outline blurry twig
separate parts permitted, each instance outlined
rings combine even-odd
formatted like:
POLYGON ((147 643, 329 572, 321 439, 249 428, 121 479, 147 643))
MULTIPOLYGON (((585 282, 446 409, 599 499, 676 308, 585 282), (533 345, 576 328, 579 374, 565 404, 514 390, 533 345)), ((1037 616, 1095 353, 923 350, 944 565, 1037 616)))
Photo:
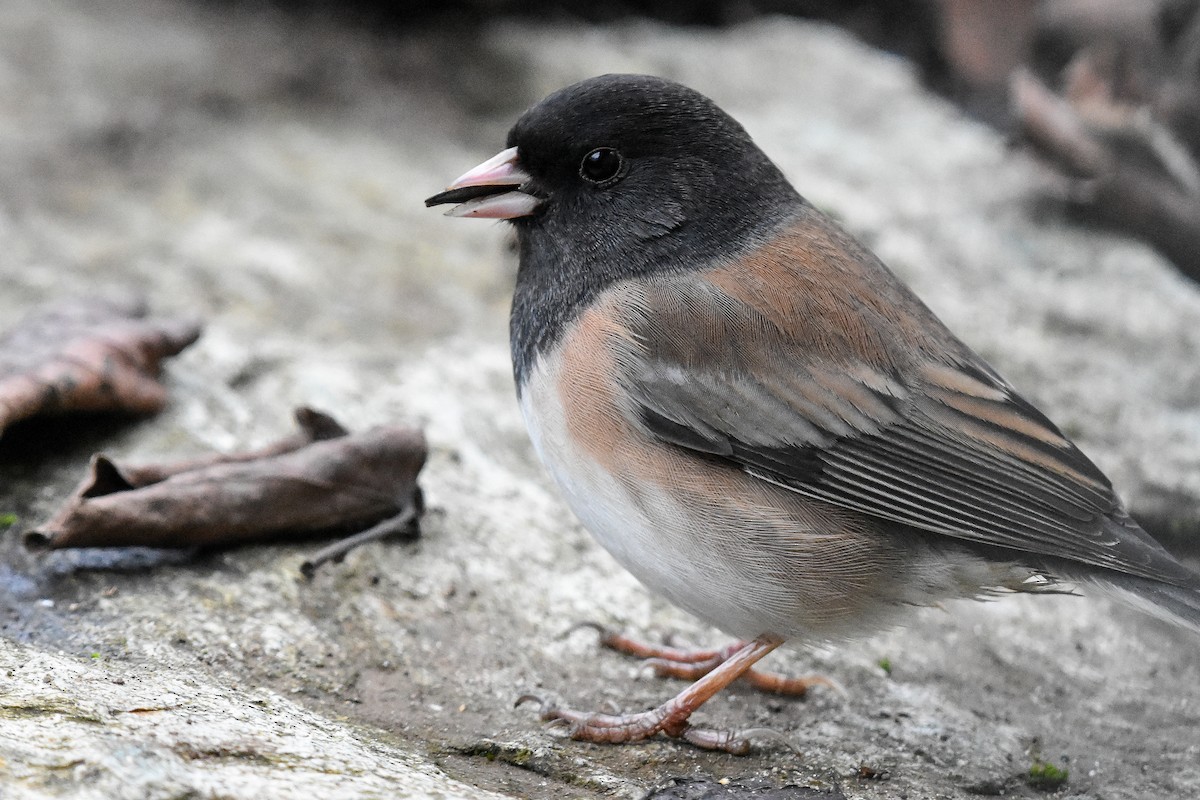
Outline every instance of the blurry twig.
POLYGON ((419 488, 414 494, 412 500, 395 516, 380 522, 368 529, 333 543, 320 550, 301 564, 300 569, 305 578, 310 579, 314 576, 316 569, 328 562, 338 563, 351 551, 365 544, 385 538, 389 536, 402 534, 410 536, 417 536, 417 524, 423 508, 423 502, 419 488))
POLYGON ((1114 93, 1101 91, 1075 92, 1072 101, 1056 94, 1030 73, 1021 69, 1012 76, 1011 91, 1016 116, 1025 138, 1064 172, 1070 184, 1070 199, 1076 210, 1098 223, 1144 237, 1193 279, 1200 281, 1200 169, 1186 146, 1166 128, 1152 121, 1142 109, 1121 106, 1114 93))

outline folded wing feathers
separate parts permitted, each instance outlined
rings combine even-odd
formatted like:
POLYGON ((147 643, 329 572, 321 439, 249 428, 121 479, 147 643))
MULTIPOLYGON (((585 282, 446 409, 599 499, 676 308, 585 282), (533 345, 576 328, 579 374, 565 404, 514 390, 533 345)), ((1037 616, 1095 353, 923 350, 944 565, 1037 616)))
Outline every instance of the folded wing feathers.
POLYGON ((676 444, 731 459, 752 475, 818 499, 942 535, 1107 567, 1145 577, 1162 578, 1172 559, 1138 528, 1118 524, 1125 515, 1105 476, 1032 406, 1002 385, 984 383, 987 374, 975 367, 957 382, 971 392, 954 394, 944 371, 934 392, 918 386, 896 392, 894 377, 881 375, 824 377, 807 384, 806 396, 779 396, 780 386, 766 386, 742 376, 713 376, 685 387, 675 381, 640 387, 646 400, 641 419, 649 430, 676 444), (835 416, 837 424, 822 424, 835 416))

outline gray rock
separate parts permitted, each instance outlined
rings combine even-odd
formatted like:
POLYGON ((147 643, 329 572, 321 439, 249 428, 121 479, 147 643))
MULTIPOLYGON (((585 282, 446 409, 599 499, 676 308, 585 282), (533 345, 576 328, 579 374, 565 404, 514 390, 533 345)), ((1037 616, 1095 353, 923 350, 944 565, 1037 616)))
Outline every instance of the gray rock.
POLYGON ((707 724, 782 730, 800 751, 770 745, 742 760, 664 742, 606 748, 569 742, 511 702, 527 690, 582 706, 650 707, 677 690, 569 628, 590 619, 643 635, 717 644, 722 637, 646 593, 579 529, 532 458, 513 400, 504 335, 513 264, 503 227, 441 218, 420 200, 501 146, 505 129, 524 107, 557 86, 602 71, 652 71, 695 85, 735 114, 808 196, 872 245, 946 321, 1077 439, 1139 510, 1193 553, 1200 510, 1200 292, 1145 247, 1119 237, 1066 227, 1036 203, 1037 165, 921 88, 905 63, 861 46, 835 30, 776 18, 721 32, 632 24, 599 30, 501 22, 477 31, 394 33, 247 6, 11 0, 0 17, 0 325, 49 297, 134 286, 148 293, 156 312, 198 312, 209 318, 205 337, 168 367, 174 403, 158 418, 91 429, 57 423, 17 433, 0 444, 0 510, 21 518, 1 539, 0 797, 331 797, 416 796, 637 797, 676 778, 750 786, 825 788, 852 798, 957 797, 969 790, 1032 794, 1024 779, 1036 757, 1070 769, 1068 792, 1081 799, 1200 795, 1200 642, 1101 599, 1022 598, 917 611, 907 628, 773 656, 774 669, 830 674, 846 688, 794 702, 733 687, 700 712, 707 724), (420 542, 374 544, 303 582, 297 569, 314 544, 258 546, 201 555, 125 551, 27 556, 17 534, 47 514, 72 486, 94 448, 135 461, 262 444, 288 429, 290 408, 303 402, 330 410, 352 428, 405 419, 425 426, 433 451, 423 481, 431 507, 420 542))

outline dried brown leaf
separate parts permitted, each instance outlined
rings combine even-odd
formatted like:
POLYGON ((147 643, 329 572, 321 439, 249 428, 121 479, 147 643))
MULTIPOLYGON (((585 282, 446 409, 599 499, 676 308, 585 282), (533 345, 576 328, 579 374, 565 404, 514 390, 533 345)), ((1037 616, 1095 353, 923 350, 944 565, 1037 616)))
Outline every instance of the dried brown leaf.
POLYGON ((139 414, 157 413, 166 403, 166 390, 157 379, 161 359, 177 354, 200 337, 201 327, 196 321, 148 318, 144 302, 134 299, 65 302, 46 307, 25 319, 0 340, 0 434, 13 423, 36 415, 81 412, 118 411, 139 414))
POLYGON ((101 454, 94 457, 86 480, 51 519, 26 535, 25 544, 32 549, 134 546, 167 547, 209 546, 290 536, 310 536, 320 532, 360 530, 407 511, 419 494, 415 481, 428 453, 423 434, 414 428, 378 427, 359 434, 344 433, 333 419, 304 409, 297 413, 302 431, 262 450, 152 468, 122 468, 101 454))
POLYGON ((314 442, 346 436, 348 431, 329 414, 307 407, 300 407, 293 413, 298 429, 295 433, 259 449, 229 454, 214 453, 178 461, 143 465, 123 465, 118 469, 122 478, 131 487, 138 488, 157 483, 177 474, 192 471, 219 464, 253 461, 294 451, 314 442))

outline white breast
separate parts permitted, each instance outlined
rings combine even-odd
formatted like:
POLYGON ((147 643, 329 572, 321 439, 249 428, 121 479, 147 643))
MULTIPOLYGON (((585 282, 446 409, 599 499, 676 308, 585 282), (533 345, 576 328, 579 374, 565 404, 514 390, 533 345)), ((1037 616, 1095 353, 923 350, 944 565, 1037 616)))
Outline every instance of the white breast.
POLYGON ((535 449, 561 489, 570 508, 605 549, 647 587, 728 634, 745 639, 769 632, 786 638, 845 639, 893 623, 905 608, 986 593, 989 587, 1010 586, 1029 572, 986 561, 951 545, 938 549, 886 532, 839 509, 811 501, 733 469, 719 470, 707 462, 650 439, 629 444, 659 450, 667 474, 638 474, 647 468, 629 459, 629 469, 608 470, 570 439, 568 417, 562 405, 557 364, 541 361, 534 367, 522 391, 521 406, 535 449), (691 495, 679 487, 694 487, 691 495))
POLYGON ((649 487, 635 493, 625 481, 611 474, 570 442, 565 414, 556 387, 558 376, 539 364, 532 372, 521 398, 521 409, 536 452, 560 488, 570 508, 605 549, 651 589, 665 593, 664 585, 676 582, 678 555, 664 549, 663 521, 648 519, 647 512, 658 518, 673 502, 667 497, 647 498, 644 493, 649 487))
MULTIPOLYGON (((723 479, 729 484, 691 503, 681 502, 679 493, 663 488, 663 476, 638 475, 636 464, 613 474, 571 442, 558 388, 556 370, 542 362, 533 371, 522 393, 522 410, 536 450, 560 487, 569 506, 604 548, 647 587, 725 632, 745 640, 763 633, 824 638, 849 635, 851 627, 882 607, 865 597, 867 608, 849 608, 845 598, 863 591, 844 585, 837 561, 848 561, 839 541, 823 533, 805 516, 803 500, 730 469, 723 479)), ((670 477, 694 485, 710 478, 711 465, 671 450, 670 477)), ((856 574, 854 583, 873 582, 879 591, 887 591, 886 581, 866 581, 856 574)), ((664 448, 648 440, 638 446, 664 448)))

